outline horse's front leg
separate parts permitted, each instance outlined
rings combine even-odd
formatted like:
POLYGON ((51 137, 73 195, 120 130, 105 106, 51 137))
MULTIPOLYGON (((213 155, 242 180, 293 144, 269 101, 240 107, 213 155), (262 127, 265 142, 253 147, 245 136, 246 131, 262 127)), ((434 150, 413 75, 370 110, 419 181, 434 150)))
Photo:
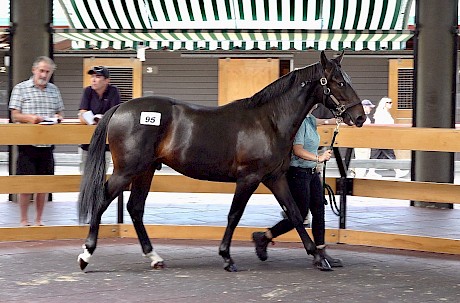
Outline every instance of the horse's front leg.
POLYGON ((287 216, 291 221, 294 227, 298 233, 307 252, 309 254, 316 256, 317 254, 317 250, 316 246, 308 234, 306 230, 303 225, 304 218, 302 218, 299 210, 289 189, 287 179, 285 174, 284 174, 276 178, 269 178, 263 182, 271 191, 274 195, 280 205, 285 207, 287 216))
POLYGON ((154 251, 143 222, 143 218, 146 200, 154 173, 154 168, 146 171, 141 175, 134 179, 131 186, 131 192, 127 207, 137 234, 144 256, 151 260, 151 267, 154 269, 161 269, 165 267, 164 260, 154 251))
POLYGON ((221 243, 219 249, 219 255, 223 257, 224 261, 224 269, 230 272, 236 272, 237 268, 233 260, 230 255, 230 247, 232 238, 234 231, 238 224, 243 214, 249 199, 259 185, 260 181, 241 180, 237 182, 236 188, 231 207, 228 216, 228 223, 221 243))
POLYGON ((77 260, 81 269, 84 270, 87 266, 92 255, 96 249, 99 229, 102 215, 106 210, 115 197, 119 195, 122 191, 122 190, 130 181, 126 178, 122 178, 113 174, 109 179, 104 185, 105 189, 104 204, 100 206, 96 213, 92 213, 90 220, 90 226, 88 235, 85 242, 82 246, 84 250, 83 253, 78 256, 77 260))

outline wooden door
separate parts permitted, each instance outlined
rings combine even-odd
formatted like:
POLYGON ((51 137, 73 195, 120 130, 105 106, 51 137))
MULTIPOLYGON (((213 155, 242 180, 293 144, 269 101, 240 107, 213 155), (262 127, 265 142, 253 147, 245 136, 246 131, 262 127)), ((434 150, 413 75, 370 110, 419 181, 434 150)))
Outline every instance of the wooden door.
POLYGON ((274 59, 270 58, 264 59, 239 59, 227 58, 225 59, 219 59, 218 95, 218 105, 223 105, 238 99, 249 97, 263 88, 275 80, 279 78, 279 68, 280 64, 279 59, 274 59))
POLYGON ((392 99, 393 103, 392 109, 390 111, 395 120, 395 124, 412 124, 412 107, 413 85, 413 59, 389 59, 388 96, 392 99))

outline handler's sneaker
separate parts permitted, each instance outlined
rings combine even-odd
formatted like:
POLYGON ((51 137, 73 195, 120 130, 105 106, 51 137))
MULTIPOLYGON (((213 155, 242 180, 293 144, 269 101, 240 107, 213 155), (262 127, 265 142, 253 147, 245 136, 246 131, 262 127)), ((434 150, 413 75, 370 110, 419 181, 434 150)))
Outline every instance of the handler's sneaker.
POLYGON ((264 232, 254 232, 252 235, 253 241, 255 245, 255 250, 256 254, 261 261, 265 261, 268 257, 267 252, 267 248, 268 244, 272 241, 266 237, 264 232))

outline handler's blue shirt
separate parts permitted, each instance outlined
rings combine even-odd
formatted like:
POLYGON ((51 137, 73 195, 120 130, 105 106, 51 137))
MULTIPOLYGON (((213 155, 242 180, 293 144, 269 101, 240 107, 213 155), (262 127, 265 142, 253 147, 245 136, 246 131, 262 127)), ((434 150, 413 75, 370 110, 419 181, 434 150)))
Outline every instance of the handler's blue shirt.
MULTIPOLYGON (((302 145, 304 149, 316 155, 317 155, 320 139, 317 129, 316 118, 312 115, 308 114, 303 121, 296 135, 294 140, 293 145, 302 145)), ((303 159, 297 156, 292 152, 290 166, 305 168, 315 168, 317 163, 313 161, 303 159)))

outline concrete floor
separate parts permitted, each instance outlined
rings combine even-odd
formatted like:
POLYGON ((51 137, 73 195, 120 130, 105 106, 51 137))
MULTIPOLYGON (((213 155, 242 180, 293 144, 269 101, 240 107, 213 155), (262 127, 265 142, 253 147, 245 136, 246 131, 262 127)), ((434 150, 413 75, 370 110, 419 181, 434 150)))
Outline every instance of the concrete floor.
POLYGON ((356 302, 374 303, 401 302, 460 302, 460 256, 338 245, 329 246, 330 254, 343 260, 345 266, 330 272, 321 272, 311 266, 311 259, 298 243, 279 243, 269 247, 269 259, 264 262, 258 261, 251 242, 233 242, 232 255, 239 269, 237 273, 226 273, 222 267, 222 259, 217 255, 218 241, 154 240, 156 250, 165 260, 167 268, 163 270, 153 270, 149 268, 149 261, 141 256, 140 247, 135 239, 101 239, 97 250, 85 272, 80 271, 75 258, 81 251, 81 240, 64 240, 29 242, 0 242, 0 302, 42 303, 63 302, 67 303, 82 302, 114 303, 121 302, 172 302, 176 303, 237 302, 356 302))

